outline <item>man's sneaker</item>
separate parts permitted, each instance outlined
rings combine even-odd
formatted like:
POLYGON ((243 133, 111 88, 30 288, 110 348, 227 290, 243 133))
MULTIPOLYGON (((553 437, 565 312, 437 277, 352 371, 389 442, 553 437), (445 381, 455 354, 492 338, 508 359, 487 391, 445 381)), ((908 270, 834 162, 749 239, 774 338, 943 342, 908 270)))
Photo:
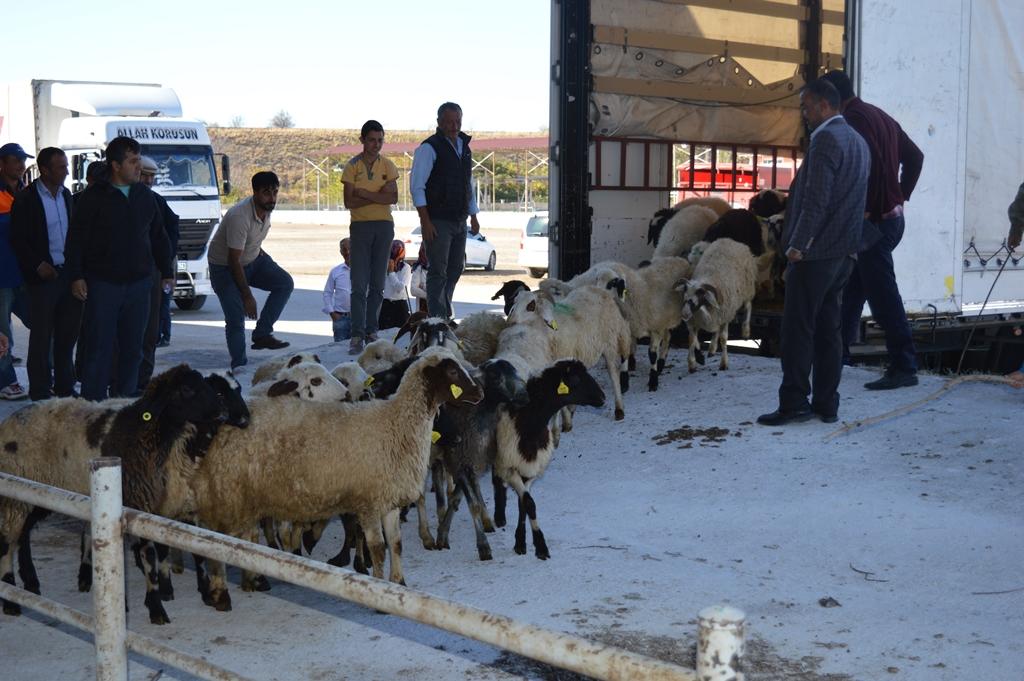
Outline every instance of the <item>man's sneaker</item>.
POLYGON ((285 348, 289 346, 289 342, 276 339, 273 335, 269 334, 259 338, 253 338, 252 340, 251 349, 256 350, 263 349, 276 350, 285 348))
POLYGON ((887 370, 885 374, 881 378, 871 382, 865 383, 864 387, 869 390, 887 390, 918 385, 918 378, 916 373, 901 371, 887 370))
POLYGON ((357 355, 361 353, 365 346, 362 337, 353 336, 349 343, 349 355, 357 355))
POLYGON ((17 383, 13 383, 0 390, 0 399, 12 401, 27 399, 29 396, 27 392, 17 383))

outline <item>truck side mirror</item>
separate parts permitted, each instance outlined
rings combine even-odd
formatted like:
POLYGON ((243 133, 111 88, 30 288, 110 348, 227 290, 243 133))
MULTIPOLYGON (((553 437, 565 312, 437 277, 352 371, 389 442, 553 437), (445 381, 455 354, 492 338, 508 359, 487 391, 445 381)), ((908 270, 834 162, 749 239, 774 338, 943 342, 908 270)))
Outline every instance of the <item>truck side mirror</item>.
POLYGON ((230 171, 230 163, 228 155, 223 155, 221 159, 221 168, 223 180, 223 194, 226 195, 231 193, 230 171))

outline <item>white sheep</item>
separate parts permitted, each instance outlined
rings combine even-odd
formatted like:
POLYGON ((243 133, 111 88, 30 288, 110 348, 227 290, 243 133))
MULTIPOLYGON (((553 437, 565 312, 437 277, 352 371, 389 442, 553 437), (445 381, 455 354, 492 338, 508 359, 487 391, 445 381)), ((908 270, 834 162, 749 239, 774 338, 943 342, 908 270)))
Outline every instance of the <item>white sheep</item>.
POLYGON ((719 217, 733 207, 725 200, 716 196, 707 196, 705 197, 692 197, 678 202, 673 208, 677 210, 693 205, 705 207, 714 211, 719 217))
POLYGON ((577 359, 589 368, 603 359, 612 385, 615 402, 614 419, 624 419, 623 389, 628 389, 628 373, 626 364, 632 343, 632 335, 621 306, 621 301, 609 289, 593 286, 583 286, 575 289, 559 301, 553 301, 541 292, 521 292, 517 297, 508 321, 517 323, 531 316, 542 320, 542 325, 534 322, 532 326, 542 332, 545 325, 554 331, 549 336, 554 357, 568 357, 577 359))
POLYGON ((725 237, 708 245, 693 272, 692 279, 681 282, 677 288, 683 295, 682 318, 687 324, 689 335, 688 369, 691 373, 696 371, 696 353, 698 345, 698 331, 704 330, 716 334, 709 351, 714 352, 718 344, 721 349, 720 370, 728 369, 727 341, 729 325, 741 309, 746 310, 741 333, 749 338, 752 301, 756 292, 757 264, 748 246, 725 237))
MULTIPOLYGON (((413 363, 404 376, 398 392, 390 399, 353 403, 290 402, 284 409, 280 400, 258 398, 251 400, 252 422, 248 430, 216 437, 193 480, 195 509, 200 525, 238 537, 249 532, 262 516, 306 522, 353 512, 364 529, 372 557, 374 577, 382 578, 385 552, 382 524, 391 554, 390 580, 402 583, 399 509, 415 501, 420 495, 429 460, 432 424, 440 404, 449 401, 479 402, 482 391, 449 351, 432 347, 413 363)), ((219 610, 231 609, 222 565, 211 563, 211 599, 219 610)))
POLYGON ((498 348, 498 339, 501 333, 508 325, 507 321, 502 315, 486 311, 482 311, 468 315, 463 319, 455 330, 455 334, 461 343, 463 355, 467 361, 476 366, 494 357, 498 348))
POLYGON ((699 205, 690 205, 680 209, 665 221, 654 249, 653 257, 680 256, 686 254, 695 243, 701 241, 708 228, 719 218, 718 214, 712 209, 699 205))
POLYGON ((345 401, 348 396, 348 389, 321 364, 310 362, 301 362, 278 370, 273 377, 253 387, 250 392, 250 396, 265 396, 270 397, 295 396, 302 400, 315 401, 345 401))
POLYGON ((345 401, 360 401, 372 398, 370 375, 356 361, 350 361, 339 364, 332 369, 331 373, 347 389, 347 396, 345 401))
POLYGON ((356 361, 369 375, 385 370, 406 356, 406 352, 390 341, 382 338, 366 345, 356 361))
POLYGON ((288 354, 273 358, 261 364, 254 372, 252 378, 251 385, 256 385, 271 379, 283 368, 294 366, 300 363, 306 362, 321 363, 319 356, 311 352, 304 351, 299 353, 288 354))

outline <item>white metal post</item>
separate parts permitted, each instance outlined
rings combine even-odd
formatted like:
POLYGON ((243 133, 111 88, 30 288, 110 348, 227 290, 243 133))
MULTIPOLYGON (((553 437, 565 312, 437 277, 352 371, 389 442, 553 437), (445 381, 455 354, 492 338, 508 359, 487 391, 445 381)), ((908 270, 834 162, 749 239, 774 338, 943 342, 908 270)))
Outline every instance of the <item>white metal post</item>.
POLYGON ((123 532, 121 459, 114 457, 102 457, 90 460, 91 478, 91 513, 92 535, 94 636, 96 652, 96 681, 128 681, 127 661, 123 532))
POLYGON ((719 605, 703 609, 698 613, 699 628, 696 667, 698 679, 713 681, 743 681, 742 662, 744 647, 745 614, 741 610, 729 606, 719 605))

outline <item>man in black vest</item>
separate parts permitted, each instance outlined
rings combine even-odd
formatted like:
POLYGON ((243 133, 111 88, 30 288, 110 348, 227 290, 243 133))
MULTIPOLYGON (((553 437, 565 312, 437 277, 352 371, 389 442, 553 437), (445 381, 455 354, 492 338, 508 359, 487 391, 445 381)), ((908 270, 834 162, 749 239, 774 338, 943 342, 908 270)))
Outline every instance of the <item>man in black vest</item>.
POLYGON ((13 204, 11 216, 11 244, 27 287, 31 324, 28 355, 29 395, 34 402, 50 398, 52 389, 59 398, 74 395, 75 374, 73 364, 73 351, 79 335, 83 307, 82 302, 71 295, 70 282, 64 267, 64 248, 73 208, 71 192, 63 185, 68 173, 68 158, 63 150, 48 146, 38 153, 37 162, 40 177, 18 193, 13 204), (51 375, 51 343, 53 367, 51 375))
POLYGON ((420 217, 423 241, 421 247, 426 248, 429 264, 427 279, 427 303, 429 316, 450 319, 453 315, 452 302, 454 290, 464 268, 466 237, 466 218, 470 216, 470 230, 475 235, 479 232, 478 209, 471 182, 472 158, 469 144, 471 137, 461 132, 462 111, 458 104, 447 102, 438 107, 437 132, 423 142, 415 152, 410 180, 412 197, 420 217))

